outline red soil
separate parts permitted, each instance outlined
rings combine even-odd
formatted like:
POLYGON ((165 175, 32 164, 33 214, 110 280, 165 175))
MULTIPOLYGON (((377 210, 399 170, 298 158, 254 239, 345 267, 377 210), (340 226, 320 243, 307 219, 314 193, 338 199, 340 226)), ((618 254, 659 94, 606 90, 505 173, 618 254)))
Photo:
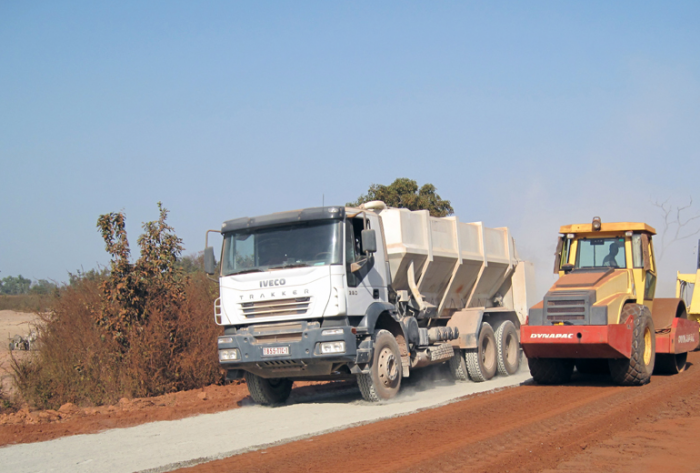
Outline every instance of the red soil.
POLYGON ((339 464, 345 472, 435 472, 464 471, 486 472, 593 471, 648 472, 669 471, 698 471, 696 452, 700 447, 700 351, 689 355, 692 364, 686 372, 673 376, 654 376, 650 384, 642 387, 616 387, 605 377, 581 376, 572 384, 561 386, 530 385, 467 397, 463 401, 405 416, 231 457, 182 470, 200 473, 225 471, 248 472, 336 472, 339 464))

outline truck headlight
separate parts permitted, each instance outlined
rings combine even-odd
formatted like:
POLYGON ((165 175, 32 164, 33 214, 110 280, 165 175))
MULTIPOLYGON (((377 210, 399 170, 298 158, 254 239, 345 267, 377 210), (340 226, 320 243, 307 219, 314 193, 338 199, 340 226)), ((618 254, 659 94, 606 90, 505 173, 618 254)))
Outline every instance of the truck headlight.
POLYGON ((218 339, 218 343, 219 345, 224 344, 228 344, 233 342, 233 337, 219 337, 218 339))
POLYGON ((336 341, 334 342, 325 342, 320 344, 320 348, 321 354, 345 353, 345 341, 336 341))
POLYGON ((240 353, 238 349, 226 349, 222 350, 219 350, 219 362, 228 361, 236 361, 240 360, 240 353))

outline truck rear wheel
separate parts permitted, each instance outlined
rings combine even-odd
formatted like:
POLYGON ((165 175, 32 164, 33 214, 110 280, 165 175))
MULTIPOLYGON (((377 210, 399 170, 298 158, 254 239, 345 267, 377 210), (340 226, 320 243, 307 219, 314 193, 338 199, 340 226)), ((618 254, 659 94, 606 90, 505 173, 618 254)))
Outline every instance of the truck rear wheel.
POLYGON ((465 356, 468 372, 471 379, 476 382, 482 382, 491 379, 496 373, 498 367, 497 356, 497 347, 494 332, 490 324, 484 322, 481 327, 478 341, 476 349, 467 350, 465 356))
POLYGON ((510 321, 506 320, 496 329, 495 337, 497 345, 498 359, 498 373, 505 376, 514 374, 518 371, 520 364, 520 348, 517 331, 514 324, 510 321))
POLYGON ((538 384, 552 385, 553 384, 563 384, 569 382, 573 372, 574 361, 571 359, 545 358, 533 358, 528 360, 530 371, 533 378, 538 384))
POLYGON ((621 315, 621 321, 627 320, 628 316, 633 316, 633 330, 631 355, 629 359, 609 359, 609 364, 612 380, 618 384, 627 386, 642 385, 649 382, 655 363, 655 333, 654 326, 649 309, 644 306, 636 304, 626 304, 623 308, 621 315))
POLYGON ((399 392, 402 376, 402 367, 400 350, 397 341, 391 333, 385 330, 379 330, 374 337, 374 350, 372 363, 370 367, 370 373, 362 373, 356 378, 362 395, 365 400, 371 402, 376 402, 393 398, 399 392))
POLYGON ((685 370, 687 359, 687 351, 686 353, 672 354, 657 354, 655 363, 654 372, 656 374, 677 374, 685 370))
POLYGON ((449 359, 448 364, 450 373, 452 378, 457 381, 468 381, 469 377, 466 363, 464 351, 458 348, 455 348, 453 357, 449 359))
POLYGON ((275 405, 284 403, 290 397, 293 381, 284 378, 274 379, 267 379, 245 371, 245 379, 250 395, 255 402, 262 405, 275 405))

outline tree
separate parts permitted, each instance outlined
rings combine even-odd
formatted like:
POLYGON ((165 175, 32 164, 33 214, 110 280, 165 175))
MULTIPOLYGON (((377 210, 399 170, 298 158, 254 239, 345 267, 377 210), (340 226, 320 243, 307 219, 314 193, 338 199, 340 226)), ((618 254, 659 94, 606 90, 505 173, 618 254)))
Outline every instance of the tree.
POLYGON ((182 240, 175 235, 173 228, 166 224, 168 211, 158 202, 160 217, 158 221, 147 222, 143 224, 144 233, 137 240, 140 247, 140 256, 134 264, 130 263, 130 250, 125 227, 126 216, 122 212, 105 214, 99 217, 97 225, 106 244, 106 249, 112 257, 109 276, 101 283, 105 301, 103 309, 98 316, 97 323, 109 332, 126 348, 129 344, 128 333, 132 327, 144 326, 148 322, 149 311, 156 307, 168 314, 173 306, 177 306, 184 300, 184 272, 177 264, 182 251, 182 240))
POLYGON ((54 293, 58 290, 58 285, 45 279, 42 279, 32 283, 31 287, 29 291, 31 294, 46 295, 54 293))
POLYGON ((668 198, 665 202, 652 201, 653 205, 659 209, 663 217, 663 225, 659 233, 659 245, 656 246, 657 259, 661 261, 667 248, 676 242, 689 238, 700 233, 700 228, 695 221, 700 219, 700 213, 693 216, 686 216, 687 212, 692 208, 693 201, 691 196, 687 205, 679 206, 675 206, 669 203, 668 198))
POLYGON ((177 262, 176 266, 182 270, 187 274, 203 272, 203 268, 204 252, 200 250, 200 252, 193 254, 182 256, 177 262))
POLYGON ((16 277, 8 276, 0 280, 0 294, 5 295, 14 295, 27 294, 29 291, 31 283, 31 280, 23 277, 20 275, 16 277))
POLYGON ((449 200, 442 200, 436 192, 436 187, 432 184, 428 183, 419 188, 416 181, 406 178, 398 178, 393 183, 388 186, 377 184, 372 184, 369 188, 367 194, 360 196, 357 201, 348 203, 347 206, 358 206, 366 202, 377 200, 384 201, 389 207, 406 208, 412 210, 429 210, 431 215, 435 217, 444 217, 453 214, 454 212, 449 200))

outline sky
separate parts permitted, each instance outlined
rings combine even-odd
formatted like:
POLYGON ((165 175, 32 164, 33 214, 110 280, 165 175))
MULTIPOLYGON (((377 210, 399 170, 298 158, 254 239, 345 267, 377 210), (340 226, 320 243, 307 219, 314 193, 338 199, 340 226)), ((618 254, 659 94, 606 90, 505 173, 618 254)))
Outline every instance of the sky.
MULTIPOLYGON (((681 222, 700 213, 700 1, 321 2, 148 1, 93 2, 4 0, 0 2, 0 279, 9 275, 66 282, 68 273, 108 265, 109 258, 95 224, 102 213, 124 211, 134 257, 142 223, 158 219, 157 201, 170 210, 169 220, 190 255, 203 249, 206 229, 219 229, 223 220, 355 200, 373 183, 388 184, 400 176, 435 185, 441 198, 450 200, 460 220, 511 229, 520 257, 535 263, 538 292, 544 294, 553 281, 553 254, 560 225, 590 222, 595 215, 606 221, 645 221, 662 233, 665 218, 659 204, 675 209, 686 205, 681 222)), ((676 271, 695 272, 699 234, 673 242, 674 224, 665 233, 657 295, 672 296, 676 271)), ((699 218, 682 226, 680 236, 700 230, 699 218)))

